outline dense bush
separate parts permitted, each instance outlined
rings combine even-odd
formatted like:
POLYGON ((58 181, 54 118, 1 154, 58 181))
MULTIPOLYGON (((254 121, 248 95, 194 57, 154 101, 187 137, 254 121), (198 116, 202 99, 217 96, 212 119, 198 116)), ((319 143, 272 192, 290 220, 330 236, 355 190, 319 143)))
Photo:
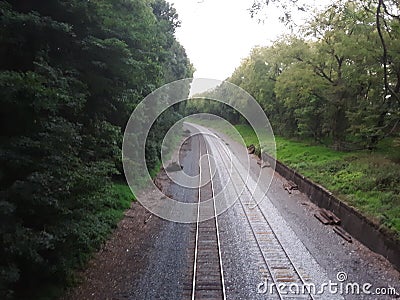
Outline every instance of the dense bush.
MULTIPOLYGON (((135 106, 146 94, 166 81, 192 76, 192 68, 181 45, 175 40, 174 31, 179 24, 174 8, 162 0, 150 2, 144 0, 54 1, 18 1, 0 1, 0 132, 0 298, 33 299, 46 294, 51 298, 51 286, 63 285, 71 279, 72 270, 85 262, 89 253, 99 246, 118 218, 120 210, 126 207, 126 200, 119 199, 121 192, 111 187, 110 178, 121 171, 120 150, 123 130, 129 116, 135 106)), ((150 168, 156 167, 158 153, 153 151, 148 163, 150 168)), ((149 142, 158 149, 158 136, 149 142)), ((170 122, 160 122, 156 125, 162 128, 170 122)))

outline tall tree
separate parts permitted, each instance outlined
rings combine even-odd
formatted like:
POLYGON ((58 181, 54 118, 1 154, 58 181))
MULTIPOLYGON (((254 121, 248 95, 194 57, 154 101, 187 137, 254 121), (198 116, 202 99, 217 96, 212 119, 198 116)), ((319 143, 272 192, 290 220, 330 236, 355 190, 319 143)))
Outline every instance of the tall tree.
MULTIPOLYGON (((118 204, 110 188, 110 178, 121 171, 120 145, 125 124, 136 105, 152 90, 168 81, 191 76, 193 69, 184 50, 175 39, 174 30, 179 23, 176 14, 165 1, 156 1, 163 10, 157 10, 146 0, 116 0, 82 1, 74 0, 34 1, 15 0, 0 2, 0 122, 1 127, 0 164, 0 298, 33 299, 40 293, 50 293, 52 284, 63 285, 70 280, 73 269, 83 265, 90 253, 100 245, 113 225, 113 210, 118 204)), ((149 169, 155 168, 158 153, 149 159, 149 169)), ((154 136, 151 142, 157 145, 161 143, 160 136, 154 136)), ((162 131, 171 121, 157 124, 162 131)), ((170 119, 177 117, 172 113, 170 119)))

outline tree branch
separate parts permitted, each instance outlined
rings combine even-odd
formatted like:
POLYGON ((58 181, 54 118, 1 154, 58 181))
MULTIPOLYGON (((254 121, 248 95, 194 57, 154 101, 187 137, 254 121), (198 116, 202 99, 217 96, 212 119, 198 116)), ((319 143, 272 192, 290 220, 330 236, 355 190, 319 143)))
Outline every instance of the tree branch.
POLYGON ((378 5, 376 11, 376 25, 379 37, 383 50, 383 61, 384 77, 385 97, 389 94, 388 74, 387 65, 387 60, 388 62, 387 55, 388 51, 387 50, 386 42, 385 42, 381 28, 381 9, 383 4, 383 0, 378 0, 378 5))

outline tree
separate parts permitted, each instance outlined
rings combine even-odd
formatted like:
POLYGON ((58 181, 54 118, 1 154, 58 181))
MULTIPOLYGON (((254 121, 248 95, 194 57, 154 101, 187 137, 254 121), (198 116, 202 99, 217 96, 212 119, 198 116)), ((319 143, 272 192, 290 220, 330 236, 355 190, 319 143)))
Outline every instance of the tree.
MULTIPOLYGON (((0 1, 0 114, 1 130, 0 159, 0 298, 33 299, 41 293, 54 298, 50 293, 55 285, 64 285, 71 280, 74 269, 83 265, 92 251, 100 246, 116 221, 115 210, 120 205, 110 186, 111 179, 121 172, 120 146, 125 125, 134 107, 152 90, 168 81, 190 76, 193 69, 182 46, 175 40, 174 31, 179 22, 173 9, 163 1, 159 0, 154 5, 163 9, 154 9, 147 0, 51 1, 16 1, 0 1)), ((160 132, 165 131, 177 114, 172 113, 156 124, 160 132)), ((149 168, 154 169, 157 164, 157 151, 148 161, 149 168)), ((162 141, 159 136, 153 136, 151 143, 157 149, 162 141)))
MULTIPOLYGON (((370 120, 377 124, 373 130, 368 129, 363 126, 352 126, 353 130, 357 127, 360 132, 359 136, 365 136, 372 148, 381 138, 399 131, 398 128, 400 121, 399 112, 398 114, 400 97, 399 93, 400 89, 397 57, 396 52, 398 48, 397 44, 400 18, 399 7, 397 1, 387 0, 366 1, 362 0, 348 2, 346 1, 336 1, 329 3, 325 11, 339 11, 350 5, 358 8, 357 15, 369 15, 369 18, 373 17, 368 26, 371 31, 372 25, 376 28, 368 33, 370 37, 372 32, 378 40, 380 45, 376 50, 380 51, 379 58, 380 68, 383 70, 378 71, 384 86, 384 94, 382 95, 381 104, 373 108, 381 110, 378 120, 370 120)), ((279 8, 281 12, 280 20, 293 28, 295 25, 292 17, 294 12, 302 11, 310 13, 311 9, 305 1, 292 0, 276 1, 254 0, 252 7, 249 9, 252 17, 266 10, 268 6, 273 5, 279 8)), ((266 18, 263 15, 260 19, 266 18)))
MULTIPOLYGON (((230 80, 250 92, 264 109, 277 133, 288 136, 312 137, 318 141, 322 141, 327 137, 332 138, 335 149, 374 148, 380 139, 396 133, 395 129, 399 122, 399 107, 393 95, 388 95, 385 86, 384 68, 382 66, 381 42, 376 32, 374 11, 368 10, 358 3, 352 1, 330 6, 320 12, 300 29, 300 35, 284 36, 269 47, 256 48, 242 63, 231 76, 230 80)), ((396 36, 400 32, 394 17, 392 22, 386 21, 387 29, 385 39, 391 64, 386 67, 389 88, 395 91, 398 84, 397 77, 397 61, 398 45, 396 36)))

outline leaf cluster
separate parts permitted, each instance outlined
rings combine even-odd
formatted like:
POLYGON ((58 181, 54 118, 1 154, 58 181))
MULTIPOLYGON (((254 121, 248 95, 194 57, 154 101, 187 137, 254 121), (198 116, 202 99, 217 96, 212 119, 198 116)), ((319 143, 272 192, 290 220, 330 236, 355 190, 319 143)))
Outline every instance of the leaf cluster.
MULTIPOLYGON (((143 0, 56 1, 0 1, 0 209, 0 299, 34 299, 55 297, 55 286, 62 286, 73 281, 73 270, 84 265, 90 254, 101 245, 129 201, 122 199, 120 189, 114 190, 111 179, 121 176, 121 147, 123 130, 134 107, 152 90, 166 82, 192 76, 193 68, 184 50, 174 37, 174 31, 179 22, 175 9, 163 0, 151 2, 143 0)), ((160 136, 150 136, 149 146, 148 167, 153 170, 158 164, 160 136)), ((177 115, 172 114, 156 124, 161 133, 177 115)))

